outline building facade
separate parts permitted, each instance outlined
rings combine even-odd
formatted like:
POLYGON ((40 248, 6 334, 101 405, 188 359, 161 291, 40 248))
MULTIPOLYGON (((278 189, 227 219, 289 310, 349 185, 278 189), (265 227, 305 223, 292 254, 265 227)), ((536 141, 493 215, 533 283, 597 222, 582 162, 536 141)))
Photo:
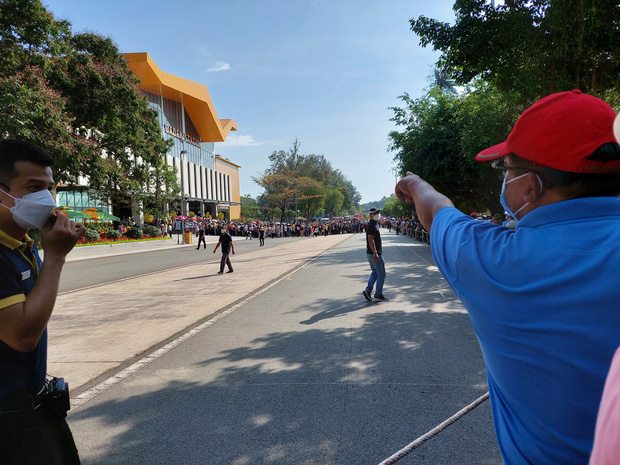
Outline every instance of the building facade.
MULTIPOLYGON (((151 109, 156 110, 163 138, 173 140, 172 150, 165 156, 168 165, 176 168, 182 197, 178 213, 188 216, 190 212, 203 217, 208 213, 214 218, 222 211, 226 220, 241 218, 239 175, 240 166, 214 154, 215 142, 223 142, 231 131, 237 131, 236 123, 231 119, 219 120, 207 89, 204 85, 161 71, 147 53, 129 53, 124 55, 130 68, 141 81, 139 88, 147 96, 151 109)), ((102 200, 94 191, 88 189, 88 178, 78 177, 77 182, 78 190, 67 186, 57 192, 57 204, 81 211, 93 207, 108 213, 114 213, 109 201, 102 200)), ((122 217, 131 217, 137 224, 143 224, 142 207, 133 196, 129 196, 124 207, 115 206, 116 214, 122 217)))
POLYGON ((214 152, 215 142, 223 142, 231 131, 237 131, 236 123, 231 119, 219 119, 206 86, 162 71, 147 53, 129 53, 124 55, 130 68, 141 81, 139 88, 147 96, 151 108, 157 112, 163 137, 172 140, 174 145, 166 156, 166 160, 169 165, 177 168, 179 184, 182 191, 181 214, 187 215, 191 212, 203 217, 208 213, 214 218, 221 211, 227 220, 240 218, 239 166, 226 159, 220 159, 214 152))

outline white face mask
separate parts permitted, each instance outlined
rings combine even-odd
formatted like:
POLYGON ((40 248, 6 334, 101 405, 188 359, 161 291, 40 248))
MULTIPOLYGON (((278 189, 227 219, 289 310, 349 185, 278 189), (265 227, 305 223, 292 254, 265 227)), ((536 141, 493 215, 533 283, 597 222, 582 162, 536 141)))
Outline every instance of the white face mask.
POLYGON ((373 218, 375 221, 379 221, 381 217, 381 215, 377 213, 377 214, 374 215, 373 218))
MULTIPOLYGON (((500 203, 504 208, 506 213, 513 218, 515 222, 518 222, 517 214, 525 208, 531 202, 527 202, 523 205, 514 213, 508 205, 505 198, 505 190, 507 185, 521 178, 525 177, 529 173, 523 173, 525 174, 516 177, 510 180, 506 181, 506 176, 505 174, 500 197, 500 203)), ((540 194, 543 190, 543 184, 540 178, 537 173, 534 173, 539 181, 540 187, 540 194)))
POLYGON ((46 189, 25 195, 21 198, 16 198, 2 189, 1 190, 15 200, 15 205, 11 208, 1 205, 10 210, 16 223, 23 229, 42 228, 51 216, 56 204, 50 191, 46 189))

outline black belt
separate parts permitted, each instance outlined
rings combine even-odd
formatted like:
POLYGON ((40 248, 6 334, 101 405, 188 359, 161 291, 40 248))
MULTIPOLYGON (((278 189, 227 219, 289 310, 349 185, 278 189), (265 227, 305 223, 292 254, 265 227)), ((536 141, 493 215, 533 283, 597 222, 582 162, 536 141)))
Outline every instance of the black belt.
POLYGON ((28 410, 32 409, 33 410, 39 408, 42 404, 42 395, 23 395, 13 397, 0 401, 0 413, 6 413, 18 411, 28 410))

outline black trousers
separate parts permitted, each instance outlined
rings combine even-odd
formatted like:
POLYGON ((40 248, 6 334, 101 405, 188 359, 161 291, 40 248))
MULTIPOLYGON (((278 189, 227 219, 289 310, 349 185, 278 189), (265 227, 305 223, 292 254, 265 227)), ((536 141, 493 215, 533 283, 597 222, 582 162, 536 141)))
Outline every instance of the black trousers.
POLYGON ((199 237, 197 249, 199 249, 202 242, 204 245, 204 249, 206 249, 206 240, 204 236, 200 237, 199 237))
POLYGON ((71 432, 65 418, 59 417, 45 406, 41 405, 37 409, 29 408, 16 411, 0 412, 0 464, 5 465, 79 465, 80 461, 77 449, 71 432))
POLYGON ((226 264, 228 267, 229 271, 233 271, 232 265, 229 257, 230 253, 223 253, 221 259, 220 268, 220 272, 223 272, 226 264))

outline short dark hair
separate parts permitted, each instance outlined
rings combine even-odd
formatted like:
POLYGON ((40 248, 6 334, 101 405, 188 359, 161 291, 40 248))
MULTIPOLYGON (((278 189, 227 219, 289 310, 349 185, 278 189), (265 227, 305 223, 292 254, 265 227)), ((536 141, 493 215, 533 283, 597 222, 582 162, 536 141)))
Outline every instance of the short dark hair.
MULTIPOLYGON (((586 173, 569 172, 547 167, 524 159, 514 154, 510 154, 511 160, 515 166, 533 171, 541 175, 541 180, 546 187, 553 188, 563 197, 567 199, 585 197, 608 196, 616 196, 620 194, 620 172, 586 173)), ((620 160, 620 143, 605 143, 598 147, 587 159, 605 161, 620 160)))
POLYGON ((53 166, 54 161, 49 154, 39 147, 28 141, 7 139, 0 142, 0 182, 5 188, 9 189, 8 183, 18 175, 15 169, 15 163, 19 161, 23 161, 35 163, 44 166, 53 166))

